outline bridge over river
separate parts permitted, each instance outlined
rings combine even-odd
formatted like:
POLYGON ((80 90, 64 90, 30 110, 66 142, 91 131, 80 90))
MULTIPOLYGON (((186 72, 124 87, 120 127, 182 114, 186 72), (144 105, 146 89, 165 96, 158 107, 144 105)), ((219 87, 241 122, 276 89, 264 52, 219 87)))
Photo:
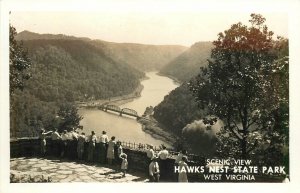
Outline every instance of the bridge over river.
POLYGON ((134 110, 129 108, 121 108, 118 106, 110 104, 105 103, 103 104, 96 103, 92 103, 90 104, 89 104, 85 107, 92 108, 97 108, 106 112, 110 111, 118 113, 121 116, 125 115, 134 117, 138 119, 139 119, 142 117, 138 115, 137 111, 134 110))
POLYGON ((109 110, 110 111, 116 112, 119 113, 120 116, 124 115, 133 116, 131 117, 136 117, 138 120, 140 117, 135 110, 128 108, 124 108, 122 109, 118 106, 109 104, 107 105, 102 105, 98 106, 98 109, 100 109, 106 112, 109 110))

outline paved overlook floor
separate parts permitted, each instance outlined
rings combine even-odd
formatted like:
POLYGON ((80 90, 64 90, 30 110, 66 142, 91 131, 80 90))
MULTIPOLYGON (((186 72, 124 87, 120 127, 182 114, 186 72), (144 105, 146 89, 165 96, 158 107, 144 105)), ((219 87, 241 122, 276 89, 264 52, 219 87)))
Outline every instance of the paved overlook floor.
POLYGON ((29 173, 36 173, 43 174, 47 175, 51 177, 52 182, 147 182, 148 180, 144 174, 135 172, 130 172, 126 174, 126 177, 122 177, 121 171, 118 171, 117 166, 113 167, 109 167, 105 165, 90 164, 84 163, 80 163, 72 161, 55 159, 47 158, 48 159, 40 158, 34 158, 21 157, 19 158, 14 158, 10 159, 10 169, 12 170, 29 173))

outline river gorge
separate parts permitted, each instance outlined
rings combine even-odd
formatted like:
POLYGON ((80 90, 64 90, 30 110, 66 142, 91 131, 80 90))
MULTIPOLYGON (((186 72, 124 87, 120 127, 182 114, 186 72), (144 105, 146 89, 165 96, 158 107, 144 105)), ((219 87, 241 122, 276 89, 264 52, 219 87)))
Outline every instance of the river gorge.
MULTIPOLYGON (((165 141, 155 138, 151 135, 143 131, 142 126, 135 118, 123 116, 119 116, 118 114, 111 112, 106 112, 96 109, 79 108, 79 113, 83 118, 80 123, 83 127, 84 132, 89 135, 93 129, 96 133, 96 135, 100 135, 103 130, 107 131, 108 137, 115 136, 117 140, 130 142, 135 143, 152 144, 158 146, 163 143, 168 145, 165 141)), ((135 110, 140 116, 145 112, 146 107, 158 105, 170 91, 174 90, 179 85, 171 79, 167 77, 159 75, 155 72, 147 72, 146 75, 148 78, 141 81, 143 88, 140 94, 140 97, 134 99, 121 105, 120 104, 120 108, 129 108, 135 110)))

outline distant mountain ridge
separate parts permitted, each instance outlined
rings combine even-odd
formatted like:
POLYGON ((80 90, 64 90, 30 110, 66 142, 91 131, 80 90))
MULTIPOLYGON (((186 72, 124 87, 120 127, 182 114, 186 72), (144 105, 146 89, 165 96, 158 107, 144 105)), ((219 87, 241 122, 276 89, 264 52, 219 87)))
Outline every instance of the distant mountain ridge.
POLYGON ((143 71, 159 70, 167 64, 173 59, 186 50, 187 48, 183 46, 173 45, 148 45, 144 44, 126 43, 116 43, 100 41, 97 40, 92 43, 96 46, 100 46, 103 47, 106 54, 113 58, 119 62, 125 62, 131 66, 143 71))
POLYGON ((46 39, 76 39, 87 40, 91 40, 91 39, 83 37, 67 36, 69 35, 59 34, 41 34, 25 30, 19 33, 18 33, 15 39, 19 41, 22 40, 29 40, 46 39))
POLYGON ((206 66, 209 62, 207 61, 210 57, 211 51, 213 49, 213 45, 212 42, 198 42, 193 45, 187 50, 175 58, 162 68, 160 72, 165 75, 167 75, 175 78, 182 82, 190 80, 193 77, 197 75, 200 71, 200 67, 206 66))
POLYGON ((129 65, 141 71, 159 70, 165 65, 182 53, 187 49, 187 47, 178 45, 151 45, 132 43, 119 43, 109 42, 101 40, 91 40, 90 38, 69 36, 61 34, 40 34, 28 31, 23 31, 17 34, 16 39, 25 41, 30 40, 52 40, 57 39, 78 40, 82 40, 87 42, 98 48, 102 49, 105 54, 114 60, 119 63, 124 63, 129 65))

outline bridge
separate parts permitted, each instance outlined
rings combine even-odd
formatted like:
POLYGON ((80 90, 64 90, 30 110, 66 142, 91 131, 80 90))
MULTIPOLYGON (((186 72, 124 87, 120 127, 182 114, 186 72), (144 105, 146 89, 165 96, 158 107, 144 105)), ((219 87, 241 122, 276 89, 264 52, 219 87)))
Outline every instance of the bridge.
POLYGON ((100 109, 106 112, 109 110, 110 111, 116 112, 119 113, 120 116, 125 115, 136 117, 138 120, 140 117, 135 110, 127 108, 125 108, 121 109, 121 108, 115 105, 108 104, 106 105, 102 105, 98 106, 98 109, 100 109))

